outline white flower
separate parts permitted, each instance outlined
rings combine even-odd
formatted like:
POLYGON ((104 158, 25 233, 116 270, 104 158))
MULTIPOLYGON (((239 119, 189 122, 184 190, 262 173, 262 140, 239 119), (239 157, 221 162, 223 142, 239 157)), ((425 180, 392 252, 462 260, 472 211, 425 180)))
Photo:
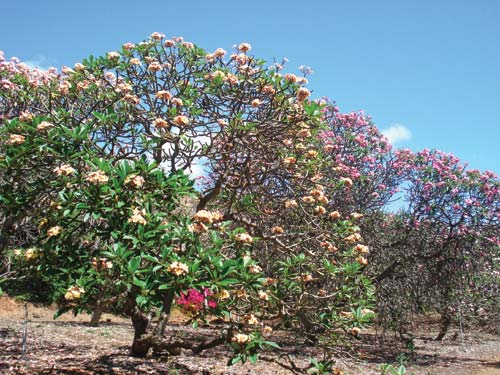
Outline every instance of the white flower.
POLYGON ((253 243, 253 238, 247 233, 238 233, 235 237, 236 241, 242 243, 249 244, 253 243))
POLYGON ((86 181, 87 181, 94 184, 103 184, 108 182, 109 178, 104 172, 99 170, 100 171, 90 172, 86 177, 86 181))
POLYGON ((81 298, 81 294, 85 293, 84 289, 82 287, 78 286, 75 285, 75 286, 70 287, 67 291, 64 297, 67 301, 70 301, 81 298))
POLYGON ((236 343, 240 345, 247 343, 250 339, 249 335, 238 333, 231 338, 231 341, 236 343))
POLYGON ((189 269, 187 265, 183 263, 176 261, 174 261, 168 266, 167 271, 172 273, 178 276, 183 275, 188 273, 189 269))

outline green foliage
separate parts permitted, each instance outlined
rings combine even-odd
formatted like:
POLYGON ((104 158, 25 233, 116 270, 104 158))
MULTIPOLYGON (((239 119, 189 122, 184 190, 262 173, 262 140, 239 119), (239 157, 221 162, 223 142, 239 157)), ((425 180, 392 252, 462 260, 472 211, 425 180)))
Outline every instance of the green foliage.
POLYGON ((381 375, 415 375, 412 373, 408 373, 404 365, 401 365, 397 367, 395 367, 389 364, 384 364, 382 365, 381 366, 381 375))
POLYGON ((321 375, 326 374, 334 374, 333 370, 334 370, 333 366, 335 365, 335 361, 331 360, 318 360, 314 358, 311 358, 310 361, 311 366, 312 366, 308 371, 309 374, 321 375))

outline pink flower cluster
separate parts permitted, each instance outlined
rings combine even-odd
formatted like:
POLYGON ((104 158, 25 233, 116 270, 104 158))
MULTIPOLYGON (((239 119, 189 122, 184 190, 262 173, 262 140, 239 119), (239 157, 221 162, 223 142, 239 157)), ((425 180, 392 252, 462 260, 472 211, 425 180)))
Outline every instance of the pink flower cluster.
POLYGON ((397 159, 391 151, 391 146, 383 135, 371 121, 370 117, 361 112, 342 113, 334 103, 326 98, 320 102, 325 105, 323 112, 323 117, 329 129, 319 134, 319 140, 325 156, 331 160, 334 167, 328 172, 330 179, 335 180, 349 178, 354 183, 351 192, 351 197, 345 194, 333 199, 336 203, 351 201, 353 205, 360 204, 371 208, 384 206, 396 191, 404 173, 405 163, 397 163, 397 159), (370 201, 357 202, 360 196, 366 197, 370 201))
MULTIPOLYGON (((470 169, 455 156, 436 150, 425 150, 417 153, 402 152, 396 156, 401 156, 400 163, 406 165, 405 173, 407 184, 405 190, 408 201, 411 202, 411 212, 415 228, 422 223, 432 223, 437 230, 441 230, 443 238, 471 236, 475 238, 481 238, 484 231, 492 231, 497 233, 500 226, 500 208, 498 204, 500 200, 500 182, 495 174, 489 171, 482 173, 477 170, 470 169)), ((500 238, 500 234, 493 236, 493 243, 500 238)))
POLYGON ((209 298, 215 294, 209 289, 205 287, 202 293, 193 287, 186 292, 188 293, 181 292, 180 295, 176 300, 176 304, 182 308, 185 313, 196 313, 200 312, 209 308, 213 309, 217 307, 217 303, 213 298, 209 298))
POLYGON ((17 90, 20 86, 12 81, 16 75, 19 75, 26 79, 32 87, 49 84, 53 79, 57 78, 57 69, 52 67, 45 71, 37 68, 32 68, 21 62, 17 58, 13 57, 8 61, 5 59, 3 51, 0 51, 0 88, 9 91, 17 90), (10 78, 3 77, 5 76, 10 78))

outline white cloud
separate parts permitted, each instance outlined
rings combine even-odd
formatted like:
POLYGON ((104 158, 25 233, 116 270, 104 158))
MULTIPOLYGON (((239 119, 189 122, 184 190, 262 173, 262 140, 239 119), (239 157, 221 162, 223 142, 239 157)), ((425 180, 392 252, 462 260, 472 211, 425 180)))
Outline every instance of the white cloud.
POLYGON ((48 70, 51 66, 49 60, 44 56, 42 55, 38 55, 34 58, 29 60, 23 61, 22 62, 32 69, 48 70))
MULTIPOLYGON (((197 182, 198 178, 207 175, 206 164, 208 160, 204 157, 195 157, 191 162, 188 168, 183 172, 188 175, 195 180, 195 187, 199 185, 197 182)), ((195 149, 199 149, 205 145, 210 143, 210 137, 206 136, 194 136, 189 138, 195 147, 195 149)), ((172 157, 174 150, 174 143, 167 143, 163 146, 163 150, 166 154, 168 160, 172 157)), ((161 163, 161 168, 167 172, 171 170, 171 166, 170 161, 161 163)), ((175 167, 180 168, 184 164, 181 160, 178 160, 175 167)), ((178 133, 179 130, 174 128, 171 133, 178 133)), ((181 145, 186 144, 181 139, 180 143, 181 145)))
POLYGON ((189 170, 191 177, 195 179, 199 177, 204 176, 208 173, 205 169, 206 158, 200 158, 192 162, 189 170))
POLYGON ((410 140, 412 138, 412 134, 410 130, 404 125, 395 123, 388 128, 381 131, 381 132, 388 140, 390 144, 395 144, 401 142, 410 140))

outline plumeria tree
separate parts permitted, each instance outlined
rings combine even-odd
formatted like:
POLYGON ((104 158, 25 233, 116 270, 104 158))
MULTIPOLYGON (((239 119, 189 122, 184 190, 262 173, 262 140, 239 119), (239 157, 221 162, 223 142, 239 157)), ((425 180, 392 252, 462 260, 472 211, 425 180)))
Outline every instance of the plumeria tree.
MULTIPOLYGON (((249 54, 250 45, 242 42, 231 56, 221 49, 208 53, 181 38, 168 39, 158 32, 140 44, 125 43, 122 50, 87 59, 62 71, 37 72, 16 61, 1 61, 1 152, 0 192, 3 233, 2 253, 14 262, 13 270, 35 272, 55 288, 54 298, 62 304, 61 312, 112 309, 131 317, 135 331, 132 354, 144 357, 150 350, 176 352, 183 347, 197 353, 214 345, 229 344, 234 350, 234 361, 256 360, 258 350, 274 345, 264 337, 274 324, 323 343, 339 328, 358 334, 373 315, 370 302, 373 292, 368 279, 363 276, 367 250, 354 219, 341 218, 329 205, 320 170, 329 162, 317 145, 317 136, 326 129, 320 103, 310 101, 305 77, 280 73, 281 65, 269 66, 249 54), (192 342, 163 337, 172 305, 176 305, 195 323, 209 316, 219 316, 226 322, 220 336, 209 342, 192 342), (187 175, 204 163, 208 176, 197 192, 187 175), (30 235, 19 238, 24 227, 30 235)), ((327 183, 331 193, 344 187, 346 181, 327 183)))
POLYGON ((404 165, 396 156, 392 150, 392 146, 387 139, 373 123, 370 117, 360 112, 342 113, 334 103, 327 101, 328 105, 323 109, 323 115, 327 125, 325 131, 319 134, 320 145, 329 161, 322 172, 331 181, 339 180, 344 182, 345 189, 332 196, 332 203, 341 211, 348 213, 357 212, 367 214, 379 212, 383 207, 390 203, 398 191, 404 177, 404 165))
POLYGON ((443 326, 438 338, 443 338, 453 318, 465 320, 476 315, 479 308, 485 316, 486 311, 482 303, 477 303, 496 281, 488 286, 484 276, 494 269, 499 244, 500 182, 493 173, 470 170, 454 156, 437 151, 425 150, 414 154, 407 150, 398 150, 398 157, 401 163, 406 166, 404 190, 407 205, 396 215, 387 215, 381 220, 377 248, 372 264, 377 265, 378 271, 380 309, 388 320, 397 321, 404 327, 408 322, 408 313, 417 313, 425 309, 437 309, 443 317, 443 326))
MULTIPOLYGON (((291 274, 293 279, 303 278, 308 284, 298 289, 295 300, 288 300, 276 313, 316 341, 319 332, 325 331, 328 325, 344 328, 352 314, 339 308, 333 315, 329 307, 345 294, 352 296, 372 292, 367 278, 359 275, 359 271, 365 268, 374 231, 379 229, 378 222, 381 209, 390 201, 404 177, 404 164, 393 154, 387 141, 365 115, 358 113, 342 114, 333 103, 318 101, 313 103, 302 103, 306 112, 319 114, 322 124, 319 128, 305 121, 295 133, 288 132, 277 146, 281 153, 281 157, 256 159, 255 173, 259 176, 259 184, 235 184, 229 196, 237 196, 241 204, 235 205, 233 199, 214 201, 214 205, 220 207, 225 206, 230 215, 266 241, 260 241, 255 253, 259 255, 259 261, 271 275, 291 274), (329 272, 355 279, 355 287, 344 284, 338 279, 330 277, 329 272), (324 315, 329 318, 321 322, 315 312, 325 307, 324 315), (275 268, 274 259, 278 259, 287 266, 275 268), (312 303, 303 303, 306 299, 312 303)), ((355 308, 370 314, 369 304, 365 299, 356 303, 355 308)), ((297 79, 288 75, 288 79, 297 79)))
MULTIPOLYGON (((361 216, 342 216, 331 199, 350 187, 349 178, 337 179, 322 174, 335 166, 330 156, 322 148, 322 137, 329 125, 325 121, 325 104, 319 101, 311 102, 298 95, 294 110, 287 120, 295 118, 300 121, 297 128, 278 133, 266 144, 255 136, 251 138, 252 144, 234 143, 236 153, 225 158, 214 158, 207 163, 208 177, 204 178, 208 193, 200 202, 198 208, 219 208, 227 217, 245 227, 247 231, 259 239, 252 250, 266 274, 270 276, 268 294, 263 295, 273 312, 275 320, 299 332, 306 332, 309 340, 316 342, 322 339, 322 334, 337 329, 357 330, 373 316, 370 299, 373 293, 369 280, 361 273, 367 262, 368 247, 363 243, 356 221, 361 216), (235 168, 228 168, 231 156, 240 160, 240 164, 235 168), (210 195, 217 188, 221 193, 217 196, 210 195), (347 299, 351 305, 347 308, 347 299), (243 169, 248 164, 249 169, 243 169)), ((292 74, 285 74, 283 78, 291 84, 303 80, 292 74)))

